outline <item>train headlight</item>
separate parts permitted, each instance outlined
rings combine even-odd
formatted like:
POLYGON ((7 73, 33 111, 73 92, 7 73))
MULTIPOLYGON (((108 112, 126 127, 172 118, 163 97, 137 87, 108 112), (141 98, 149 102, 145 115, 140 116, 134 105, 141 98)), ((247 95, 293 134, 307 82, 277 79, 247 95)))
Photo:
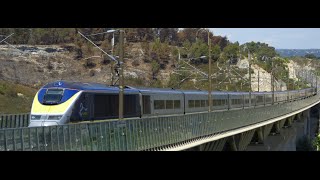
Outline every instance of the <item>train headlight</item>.
POLYGON ((48 120, 60 120, 62 117, 62 115, 57 115, 59 116, 50 116, 49 115, 48 120))
POLYGON ((31 115, 31 120, 40 120, 41 116, 42 115, 31 115))

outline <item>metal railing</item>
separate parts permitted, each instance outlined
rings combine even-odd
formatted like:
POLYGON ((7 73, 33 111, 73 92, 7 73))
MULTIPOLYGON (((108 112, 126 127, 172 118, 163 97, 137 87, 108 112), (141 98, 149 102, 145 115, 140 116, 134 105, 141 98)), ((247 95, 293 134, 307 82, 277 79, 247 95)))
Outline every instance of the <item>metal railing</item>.
POLYGON ((73 124, 58 126, 24 128, 6 129, 0 130, 0 150, 3 151, 128 151, 157 150, 180 143, 186 142, 198 138, 216 134, 246 126, 271 119, 277 117, 293 112, 319 101, 319 95, 307 99, 269 106, 265 106, 253 108, 225 111, 206 113, 179 115, 166 117, 157 117, 116 121, 97 122, 87 123, 73 124))
POLYGON ((12 128, 27 127, 29 123, 30 117, 30 113, 25 113, 23 114, 0 114, 0 129, 7 128, 12 128))

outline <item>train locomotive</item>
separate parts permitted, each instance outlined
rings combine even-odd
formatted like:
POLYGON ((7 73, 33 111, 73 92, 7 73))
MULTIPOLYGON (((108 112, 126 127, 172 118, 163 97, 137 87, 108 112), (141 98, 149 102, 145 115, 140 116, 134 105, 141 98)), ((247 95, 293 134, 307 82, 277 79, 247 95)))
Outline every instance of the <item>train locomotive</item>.
MULTIPOLYGON (((29 127, 42 126, 62 125, 75 122, 114 119, 118 118, 119 87, 115 86, 109 86, 104 84, 61 81, 57 81, 49 83, 41 88, 36 94, 32 104, 29 127)), ((125 86, 124 91, 124 118, 141 118, 157 116, 163 116, 207 112, 209 108, 208 105, 208 92, 199 90, 182 90, 155 88, 138 88, 125 86)), ((274 91, 274 100, 272 100, 273 92, 253 92, 250 94, 247 92, 228 92, 212 91, 212 111, 216 111, 272 105, 272 103, 283 103, 309 97, 316 94, 316 88, 307 88, 307 89, 287 91, 274 91)))

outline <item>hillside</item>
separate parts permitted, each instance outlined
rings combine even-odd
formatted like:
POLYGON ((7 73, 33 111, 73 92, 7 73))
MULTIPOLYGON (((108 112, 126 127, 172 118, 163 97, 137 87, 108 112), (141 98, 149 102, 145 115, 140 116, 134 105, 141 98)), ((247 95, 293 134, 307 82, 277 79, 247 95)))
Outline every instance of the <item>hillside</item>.
POLYGON ((12 83, 3 81, 0 81, 0 114, 7 114, 22 113, 26 113, 30 112, 30 111, 34 96, 35 95, 37 91, 36 89, 25 86, 12 83))
MULTIPOLYGON (((110 60, 106 60, 101 57, 100 51, 94 48, 92 55, 84 55, 84 57, 80 59, 75 58, 76 54, 72 45, 68 46, 49 45, 45 46, 41 45, 38 46, 22 45, 15 46, 19 49, 23 49, 23 51, 10 48, 1 44, 0 49, 0 79, 6 81, 13 82, 36 88, 38 88, 47 83, 58 80, 80 81, 91 82, 96 82, 100 83, 111 84, 112 74, 114 71, 111 67, 112 64, 110 60)), ((124 74, 128 81, 129 85, 148 85, 153 77, 152 73, 152 63, 145 63, 143 60, 143 52, 140 43, 128 44, 127 58, 125 60, 124 74), (136 80, 138 78, 141 80, 136 80)), ((163 68, 159 68, 159 73, 158 78, 165 81, 169 76, 168 71, 172 70, 172 62, 167 62, 163 68)))

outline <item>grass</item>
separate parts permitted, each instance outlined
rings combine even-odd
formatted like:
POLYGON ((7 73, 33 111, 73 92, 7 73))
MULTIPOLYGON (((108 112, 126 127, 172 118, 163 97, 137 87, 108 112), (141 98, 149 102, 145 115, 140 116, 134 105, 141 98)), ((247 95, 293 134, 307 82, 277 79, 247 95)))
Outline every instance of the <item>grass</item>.
POLYGON ((37 91, 37 89, 35 89, 25 86, 8 82, 4 81, 0 81, 0 114, 9 114, 26 113, 30 112, 33 100, 34 97, 37 91), (18 96, 18 93, 22 94, 22 96, 18 96))

